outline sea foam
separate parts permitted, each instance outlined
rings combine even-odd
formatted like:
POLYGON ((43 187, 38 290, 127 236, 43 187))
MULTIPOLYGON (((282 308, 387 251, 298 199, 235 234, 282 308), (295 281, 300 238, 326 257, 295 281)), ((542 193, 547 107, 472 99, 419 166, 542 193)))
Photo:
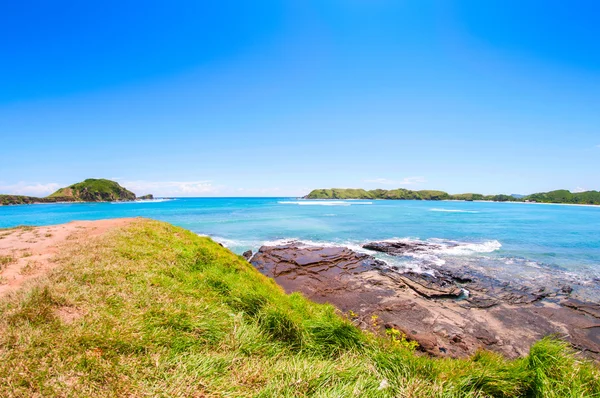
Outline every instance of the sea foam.
POLYGON ((364 205, 372 205, 372 202, 365 202, 343 201, 327 201, 323 200, 315 201, 309 201, 301 200, 299 201, 279 201, 278 204, 288 204, 306 206, 341 206, 364 205))
POLYGON ((428 210, 434 212, 440 212, 459 213, 480 213, 479 211, 469 210, 450 209, 432 208, 428 210))
POLYGON ((135 204, 154 203, 158 203, 172 201, 176 199, 159 198, 157 199, 148 199, 129 201, 123 201, 109 202, 112 204, 135 204))

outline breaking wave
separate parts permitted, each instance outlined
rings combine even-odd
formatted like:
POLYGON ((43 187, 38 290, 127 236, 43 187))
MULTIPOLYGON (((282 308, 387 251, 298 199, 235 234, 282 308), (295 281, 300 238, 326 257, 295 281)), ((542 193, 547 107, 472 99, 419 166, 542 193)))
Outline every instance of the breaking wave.
POLYGON ((276 246, 294 243, 302 247, 318 246, 329 247, 347 247, 352 250, 358 252, 372 255, 383 260, 390 265, 398 265, 410 271, 431 273, 430 266, 443 266, 449 257, 466 256, 473 256, 485 253, 490 253, 499 250, 502 246, 500 242, 496 240, 492 240, 480 242, 467 242, 439 239, 434 238, 425 240, 410 238, 394 238, 383 241, 390 242, 399 242, 409 244, 415 244, 419 245, 419 250, 413 251, 408 251, 401 256, 393 256, 363 248, 368 241, 355 241, 325 242, 300 239, 287 238, 263 242, 262 244, 266 246, 276 246))
POLYGON ((159 203, 163 202, 174 201, 175 199, 160 198, 158 199, 147 199, 130 201, 112 202, 109 203, 113 204, 134 204, 155 203, 159 203))
POLYGON ((278 204, 288 204, 306 206, 342 206, 363 205, 372 205, 372 202, 362 202, 331 200, 308 201, 302 200, 297 201, 279 201, 278 204))
POLYGON ((432 208, 428 210, 434 212, 440 212, 459 213, 480 213, 480 211, 468 210, 450 209, 432 208))

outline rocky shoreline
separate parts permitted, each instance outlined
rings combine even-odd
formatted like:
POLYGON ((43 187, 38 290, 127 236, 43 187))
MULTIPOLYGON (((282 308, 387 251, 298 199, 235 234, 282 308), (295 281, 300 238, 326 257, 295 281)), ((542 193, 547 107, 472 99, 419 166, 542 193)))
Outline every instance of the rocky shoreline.
MULTIPOLYGON (((555 334, 563 338, 590 357, 600 360, 600 305, 577 298, 570 285, 559 283, 546 284, 546 281, 504 281, 471 268, 449 269, 438 266, 432 274, 399 270, 372 256, 342 247, 311 246, 296 241, 276 246, 262 246, 256 254, 245 253, 245 257, 262 273, 275 279, 288 293, 300 292, 312 300, 330 303, 349 316, 360 326, 367 328, 374 326, 372 320, 375 314, 380 328, 396 328, 419 343, 419 349, 434 356, 467 357, 481 348, 498 352, 509 358, 526 355, 531 344, 547 335, 555 334)), ((363 248, 395 256, 401 256, 431 249, 431 243, 385 242, 366 243, 363 248)))

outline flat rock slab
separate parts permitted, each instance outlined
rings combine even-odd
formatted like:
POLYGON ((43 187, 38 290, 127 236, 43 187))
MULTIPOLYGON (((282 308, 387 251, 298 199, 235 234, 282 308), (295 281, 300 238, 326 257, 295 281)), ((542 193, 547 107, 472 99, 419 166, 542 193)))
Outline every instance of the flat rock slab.
MULTIPOLYGON (((343 312, 356 314, 355 323, 364 328, 373 328, 372 315, 377 315, 379 327, 394 327, 406 333, 409 338, 418 341, 421 350, 436 356, 467 357, 482 348, 498 352, 510 358, 526 355, 532 343, 549 334, 558 334, 591 357, 600 359, 600 305, 570 298, 568 289, 542 289, 536 287, 502 283, 482 276, 469 270, 462 270, 458 273, 438 272, 435 276, 410 272, 400 273, 388 267, 386 263, 366 254, 353 251, 345 247, 310 246, 295 241, 283 245, 263 247, 249 260, 260 272, 275 279, 288 293, 300 292, 314 301, 332 304, 343 312)), ((399 256, 408 248, 403 247, 380 250, 393 255, 395 249, 399 256)), ((371 246, 382 248, 386 245, 371 246)))

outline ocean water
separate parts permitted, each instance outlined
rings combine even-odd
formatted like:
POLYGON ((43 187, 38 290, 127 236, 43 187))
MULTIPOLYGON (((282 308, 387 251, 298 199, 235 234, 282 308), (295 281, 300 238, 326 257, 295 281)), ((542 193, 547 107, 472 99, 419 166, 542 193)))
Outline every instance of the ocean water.
POLYGON ((21 225, 52 225, 71 221, 140 216, 163 220, 213 238, 237 253, 250 249, 254 251, 264 244, 271 244, 287 240, 299 240, 309 243, 341 245, 364 251, 360 246, 368 241, 389 240, 417 240, 439 244, 437 248, 425 252, 394 258, 383 254, 371 253, 400 269, 431 272, 432 267, 454 267, 466 265, 509 280, 550 278, 559 279, 575 285, 587 298, 600 299, 600 207, 510 203, 431 201, 366 201, 362 200, 330 201, 299 200, 292 198, 180 198, 175 200, 117 203, 46 204, 0 207, 0 228, 21 225))

